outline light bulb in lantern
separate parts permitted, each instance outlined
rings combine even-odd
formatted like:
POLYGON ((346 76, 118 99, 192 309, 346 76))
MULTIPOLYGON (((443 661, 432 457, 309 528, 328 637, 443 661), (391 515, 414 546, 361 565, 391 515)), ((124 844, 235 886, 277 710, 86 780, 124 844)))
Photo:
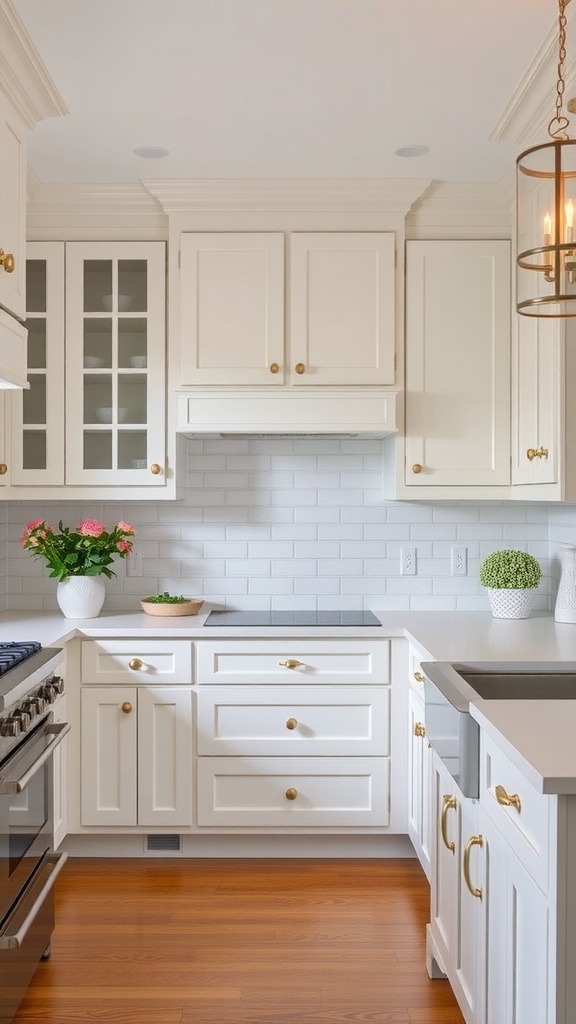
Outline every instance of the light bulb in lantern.
POLYGON ((544 245, 547 246, 551 244, 552 222, 551 217, 549 213, 544 214, 544 245))
POLYGON ((567 201, 565 209, 566 233, 566 242, 571 243, 573 240, 574 214, 574 205, 571 199, 567 201))

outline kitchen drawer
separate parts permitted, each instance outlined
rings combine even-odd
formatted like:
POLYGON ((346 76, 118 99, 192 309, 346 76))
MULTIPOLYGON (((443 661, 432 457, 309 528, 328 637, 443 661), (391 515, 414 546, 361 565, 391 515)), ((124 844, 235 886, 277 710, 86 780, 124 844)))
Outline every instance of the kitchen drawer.
POLYGON ((192 684, 192 644, 188 641, 145 640, 138 638, 125 640, 82 641, 81 648, 82 683, 107 685, 116 683, 123 684, 192 684))
POLYGON ((240 642, 236 641, 197 642, 197 679, 199 684, 233 684, 276 683, 294 685, 305 683, 372 683, 387 684, 390 678, 390 642, 371 639, 367 641, 294 640, 289 638, 285 640, 240 642))
POLYGON ((310 755, 387 756, 390 751, 390 687, 275 687, 272 691, 258 687, 238 687, 199 688, 197 698, 198 754, 235 755, 306 756, 310 755))
POLYGON ((317 827, 326 826, 355 827, 364 826, 387 826, 389 822, 389 760, 385 758, 267 758, 201 757, 198 761, 198 826, 213 826, 317 827))
POLYGON ((547 892, 549 879, 549 847, 552 824, 551 819, 556 802, 547 795, 538 792, 526 779, 522 773, 490 739, 481 732, 480 763, 480 802, 508 844, 529 873, 543 890, 547 892), (519 810, 515 805, 505 806, 497 801, 496 786, 504 787, 505 793, 520 800, 519 810))

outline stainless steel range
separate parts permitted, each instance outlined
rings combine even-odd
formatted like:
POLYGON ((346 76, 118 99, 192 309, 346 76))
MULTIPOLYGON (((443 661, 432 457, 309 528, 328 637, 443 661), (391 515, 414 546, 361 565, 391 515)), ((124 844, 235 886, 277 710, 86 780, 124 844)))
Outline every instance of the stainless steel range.
POLYGON ((63 691, 64 683, 57 671, 64 658, 60 648, 42 648, 38 642, 0 643, 0 1024, 10 1024, 40 959, 49 954, 54 918, 53 885, 68 855, 54 853, 53 832, 53 753, 71 727, 67 724, 54 724, 53 706, 63 691))

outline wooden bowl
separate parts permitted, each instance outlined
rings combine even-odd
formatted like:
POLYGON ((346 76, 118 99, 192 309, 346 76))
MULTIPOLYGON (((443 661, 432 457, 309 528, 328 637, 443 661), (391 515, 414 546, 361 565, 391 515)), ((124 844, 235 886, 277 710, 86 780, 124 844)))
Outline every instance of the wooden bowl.
POLYGON ((157 616, 180 616, 193 615, 198 613, 202 607, 204 602, 202 599, 190 599, 183 602, 175 603, 158 603, 141 600, 141 607, 146 614, 157 616))

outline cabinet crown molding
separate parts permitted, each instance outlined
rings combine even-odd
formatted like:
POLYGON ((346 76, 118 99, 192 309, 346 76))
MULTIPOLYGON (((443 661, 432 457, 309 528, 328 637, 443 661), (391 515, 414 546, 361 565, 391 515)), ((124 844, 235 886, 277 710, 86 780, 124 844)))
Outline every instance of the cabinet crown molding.
POLYGON ((69 113, 67 108, 12 4, 9 0, 0 0, 0 87, 30 129, 46 117, 63 116, 69 113))

